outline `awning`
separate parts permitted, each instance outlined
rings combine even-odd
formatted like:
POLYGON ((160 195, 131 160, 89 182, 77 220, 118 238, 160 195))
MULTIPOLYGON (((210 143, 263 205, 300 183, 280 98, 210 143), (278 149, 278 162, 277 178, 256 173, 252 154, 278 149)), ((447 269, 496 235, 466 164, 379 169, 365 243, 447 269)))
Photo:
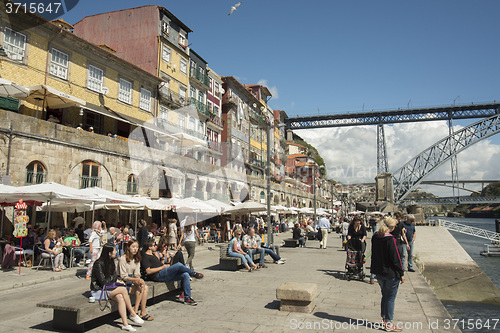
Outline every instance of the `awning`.
POLYGON ((116 112, 119 116, 123 118, 128 122, 136 126, 144 128, 160 134, 160 138, 166 137, 170 137, 174 139, 176 139, 164 130, 159 127, 153 123, 152 123, 148 121, 153 121, 152 118, 147 121, 142 120, 119 112, 116 112))
POLYGON ((31 103, 39 106, 44 105, 49 108, 53 109, 62 108, 66 108, 71 106, 82 105, 86 105, 86 102, 83 100, 78 98, 55 89, 49 86, 45 85, 36 85, 28 87, 30 93, 26 100, 31 103))
POLYGON ((180 178, 180 179, 184 178, 184 174, 180 171, 179 170, 167 167, 162 167, 162 170, 166 173, 164 174, 168 177, 176 178, 180 178))
MULTIPOLYGON (((117 113, 113 112, 102 106, 97 105, 90 103, 86 103, 85 106, 80 106, 84 109, 103 115, 120 121, 130 123, 128 120, 118 115, 117 113)), ((134 125, 136 124, 131 123, 134 125)))

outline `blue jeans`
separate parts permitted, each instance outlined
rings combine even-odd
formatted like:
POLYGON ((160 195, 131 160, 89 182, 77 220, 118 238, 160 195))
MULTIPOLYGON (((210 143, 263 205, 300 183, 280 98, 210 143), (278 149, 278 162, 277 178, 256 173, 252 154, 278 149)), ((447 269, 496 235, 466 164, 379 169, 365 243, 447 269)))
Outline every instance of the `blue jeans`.
POLYGON ((232 257, 236 257, 240 258, 245 266, 250 264, 253 263, 252 257, 251 256, 247 254, 243 255, 239 253, 235 252, 230 252, 229 251, 228 256, 232 257))
POLYGON ((406 260, 408 261, 408 265, 407 268, 409 269, 413 269, 413 254, 414 242, 412 241, 408 241, 408 245, 410 246, 410 250, 409 251, 405 245, 404 250, 404 254, 402 260, 402 268, 405 269, 406 265, 406 260))
POLYGON ((181 263, 177 263, 169 267, 163 269, 157 274, 156 281, 160 282, 181 281, 184 294, 186 298, 191 297, 191 292, 190 281, 189 277, 195 273, 191 270, 181 263))
POLYGON ((392 322, 394 313, 395 305, 395 300, 397 295, 400 279, 387 277, 380 275, 376 275, 377 280, 381 288, 382 297, 381 302, 381 317, 387 322, 392 322))
POLYGON ((274 251, 268 248, 264 248, 263 251, 264 249, 265 254, 269 254, 275 262, 276 261, 277 261, 281 259, 274 251))
POLYGON ((265 250, 262 248, 258 248, 256 249, 247 249, 245 250, 251 258, 253 258, 253 254, 259 252, 260 252, 260 263, 259 263, 261 266, 264 265, 265 261, 265 250))

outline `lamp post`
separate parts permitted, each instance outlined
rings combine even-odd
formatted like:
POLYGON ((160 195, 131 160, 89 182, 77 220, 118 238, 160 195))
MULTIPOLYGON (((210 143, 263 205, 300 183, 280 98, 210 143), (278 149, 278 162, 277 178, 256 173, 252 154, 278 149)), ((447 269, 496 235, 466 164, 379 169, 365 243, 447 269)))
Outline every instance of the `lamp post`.
POLYGON ((280 124, 274 125, 268 124, 266 130, 267 149, 266 150, 266 173, 267 201, 266 199, 267 207, 267 217, 268 239, 268 246, 273 245, 273 237, 271 221, 271 182, 270 178, 271 166, 271 133, 272 129, 282 127, 286 124, 280 124))

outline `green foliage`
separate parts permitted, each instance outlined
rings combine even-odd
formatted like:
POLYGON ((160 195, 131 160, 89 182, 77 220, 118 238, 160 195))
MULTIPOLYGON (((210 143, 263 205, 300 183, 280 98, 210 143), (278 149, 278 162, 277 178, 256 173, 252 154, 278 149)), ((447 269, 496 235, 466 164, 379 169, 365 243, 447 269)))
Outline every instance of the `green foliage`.
POLYGON ((326 166, 324 161, 320 154, 318 152, 316 148, 308 143, 298 135, 294 133, 293 134, 293 142, 302 145, 307 148, 307 155, 314 159, 314 160, 320 167, 322 166, 325 168, 320 168, 320 173, 324 178, 326 175, 326 166))
POLYGON ((481 191, 481 196, 500 196, 500 182, 496 182, 488 185, 481 191))

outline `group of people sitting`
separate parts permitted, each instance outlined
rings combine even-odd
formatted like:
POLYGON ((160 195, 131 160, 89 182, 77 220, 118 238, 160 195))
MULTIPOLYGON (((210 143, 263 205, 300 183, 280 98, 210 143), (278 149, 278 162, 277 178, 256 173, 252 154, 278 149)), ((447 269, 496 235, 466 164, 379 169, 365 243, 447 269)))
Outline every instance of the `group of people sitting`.
POLYGON ((233 237, 229 244, 228 251, 228 256, 233 257, 241 258, 242 262, 246 269, 250 272, 260 268, 268 268, 265 264, 265 254, 269 254, 273 260, 274 263, 279 264, 285 264, 286 259, 279 256, 279 247, 270 248, 263 244, 261 236, 257 235, 253 227, 249 227, 245 235, 241 228, 236 227, 233 231, 233 237), (258 266, 253 261, 253 253, 260 253, 260 261, 258 266))
POLYGON ((190 281, 192 277, 199 279, 203 278, 203 274, 191 270, 186 265, 181 254, 171 255, 168 251, 168 239, 163 236, 158 243, 151 239, 146 240, 141 250, 138 240, 131 240, 126 243, 123 254, 118 261, 118 273, 115 268, 116 248, 113 244, 107 243, 103 246, 99 257, 94 263, 91 276, 91 294, 96 300, 109 299, 117 302, 119 312, 123 323, 122 330, 135 331, 137 330, 129 324, 127 317, 127 309, 130 314, 129 320, 138 325, 142 325, 146 321, 152 321, 153 317, 146 313, 146 305, 149 289, 145 281, 167 282, 174 281, 181 281, 182 293, 177 297, 180 302, 190 305, 197 305, 196 301, 192 298, 190 281), (118 281, 122 281, 124 285, 113 285, 113 290, 106 290, 105 286, 118 281), (133 307, 129 295, 135 295, 135 304, 133 307))

